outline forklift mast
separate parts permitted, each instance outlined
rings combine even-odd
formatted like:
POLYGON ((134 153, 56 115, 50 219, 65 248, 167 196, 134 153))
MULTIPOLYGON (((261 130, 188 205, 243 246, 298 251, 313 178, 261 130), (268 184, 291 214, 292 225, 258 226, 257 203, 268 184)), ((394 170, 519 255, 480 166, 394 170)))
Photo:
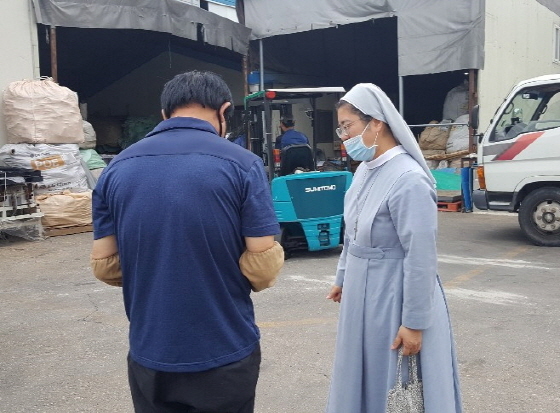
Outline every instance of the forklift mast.
POLYGON ((308 98, 312 109, 305 112, 311 121, 312 133, 312 147, 314 158, 317 151, 317 140, 315 124, 316 104, 316 99, 334 93, 338 98, 346 91, 341 87, 324 87, 322 88, 271 89, 256 92, 245 97, 245 111, 244 115, 251 151, 261 157, 267 168, 270 182, 275 177, 274 144, 272 137, 272 111, 277 110, 283 115, 292 115, 292 104, 308 98))

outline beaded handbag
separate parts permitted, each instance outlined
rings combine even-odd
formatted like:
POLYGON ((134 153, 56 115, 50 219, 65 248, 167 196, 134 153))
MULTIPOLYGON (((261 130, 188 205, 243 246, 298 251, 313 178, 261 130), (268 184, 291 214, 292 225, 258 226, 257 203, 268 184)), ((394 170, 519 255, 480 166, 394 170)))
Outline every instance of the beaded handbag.
POLYGON ((388 394, 386 413, 424 413, 423 387, 422 382, 418 377, 417 355, 408 356, 409 380, 406 384, 402 382, 402 369, 403 351, 401 346, 398 353, 397 370, 397 377, 395 385, 388 394))

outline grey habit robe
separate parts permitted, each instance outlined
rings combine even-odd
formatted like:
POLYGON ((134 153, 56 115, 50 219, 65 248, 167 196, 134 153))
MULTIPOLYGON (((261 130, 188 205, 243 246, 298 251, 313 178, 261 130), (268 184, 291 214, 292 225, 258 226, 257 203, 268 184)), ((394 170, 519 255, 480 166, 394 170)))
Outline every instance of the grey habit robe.
MULTIPOLYGON (((420 359, 426 413, 457 413, 462 412, 455 351, 447 306, 437 271, 436 243, 437 221, 437 199, 433 184, 421 165, 399 146, 388 151, 375 160, 362 163, 357 170, 352 184, 345 197, 344 217, 346 226, 344 247, 338 265, 335 284, 343 287, 334 364, 327 413, 385 413, 388 390, 395 385, 397 351, 390 348, 400 326, 423 330, 423 340, 420 359)), ((408 377, 405 357, 403 380, 408 377)))

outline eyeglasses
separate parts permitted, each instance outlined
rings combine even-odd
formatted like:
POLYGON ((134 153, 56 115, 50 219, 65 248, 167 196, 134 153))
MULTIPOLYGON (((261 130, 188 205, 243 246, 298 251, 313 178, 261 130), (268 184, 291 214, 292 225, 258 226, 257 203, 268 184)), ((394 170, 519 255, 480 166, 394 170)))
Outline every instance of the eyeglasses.
POLYGON ((348 135, 348 130, 353 124, 362 119, 361 118, 354 121, 348 123, 344 125, 339 125, 339 127, 335 129, 335 131, 339 138, 341 139, 345 136, 348 135))

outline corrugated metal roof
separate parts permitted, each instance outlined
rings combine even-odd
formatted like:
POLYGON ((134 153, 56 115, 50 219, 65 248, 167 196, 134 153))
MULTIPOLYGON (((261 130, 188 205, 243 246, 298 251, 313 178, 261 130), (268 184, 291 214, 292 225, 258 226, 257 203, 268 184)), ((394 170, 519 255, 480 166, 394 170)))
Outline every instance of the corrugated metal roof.
POLYGON ((235 7, 235 0, 209 0, 210 2, 217 3, 229 6, 235 7))

